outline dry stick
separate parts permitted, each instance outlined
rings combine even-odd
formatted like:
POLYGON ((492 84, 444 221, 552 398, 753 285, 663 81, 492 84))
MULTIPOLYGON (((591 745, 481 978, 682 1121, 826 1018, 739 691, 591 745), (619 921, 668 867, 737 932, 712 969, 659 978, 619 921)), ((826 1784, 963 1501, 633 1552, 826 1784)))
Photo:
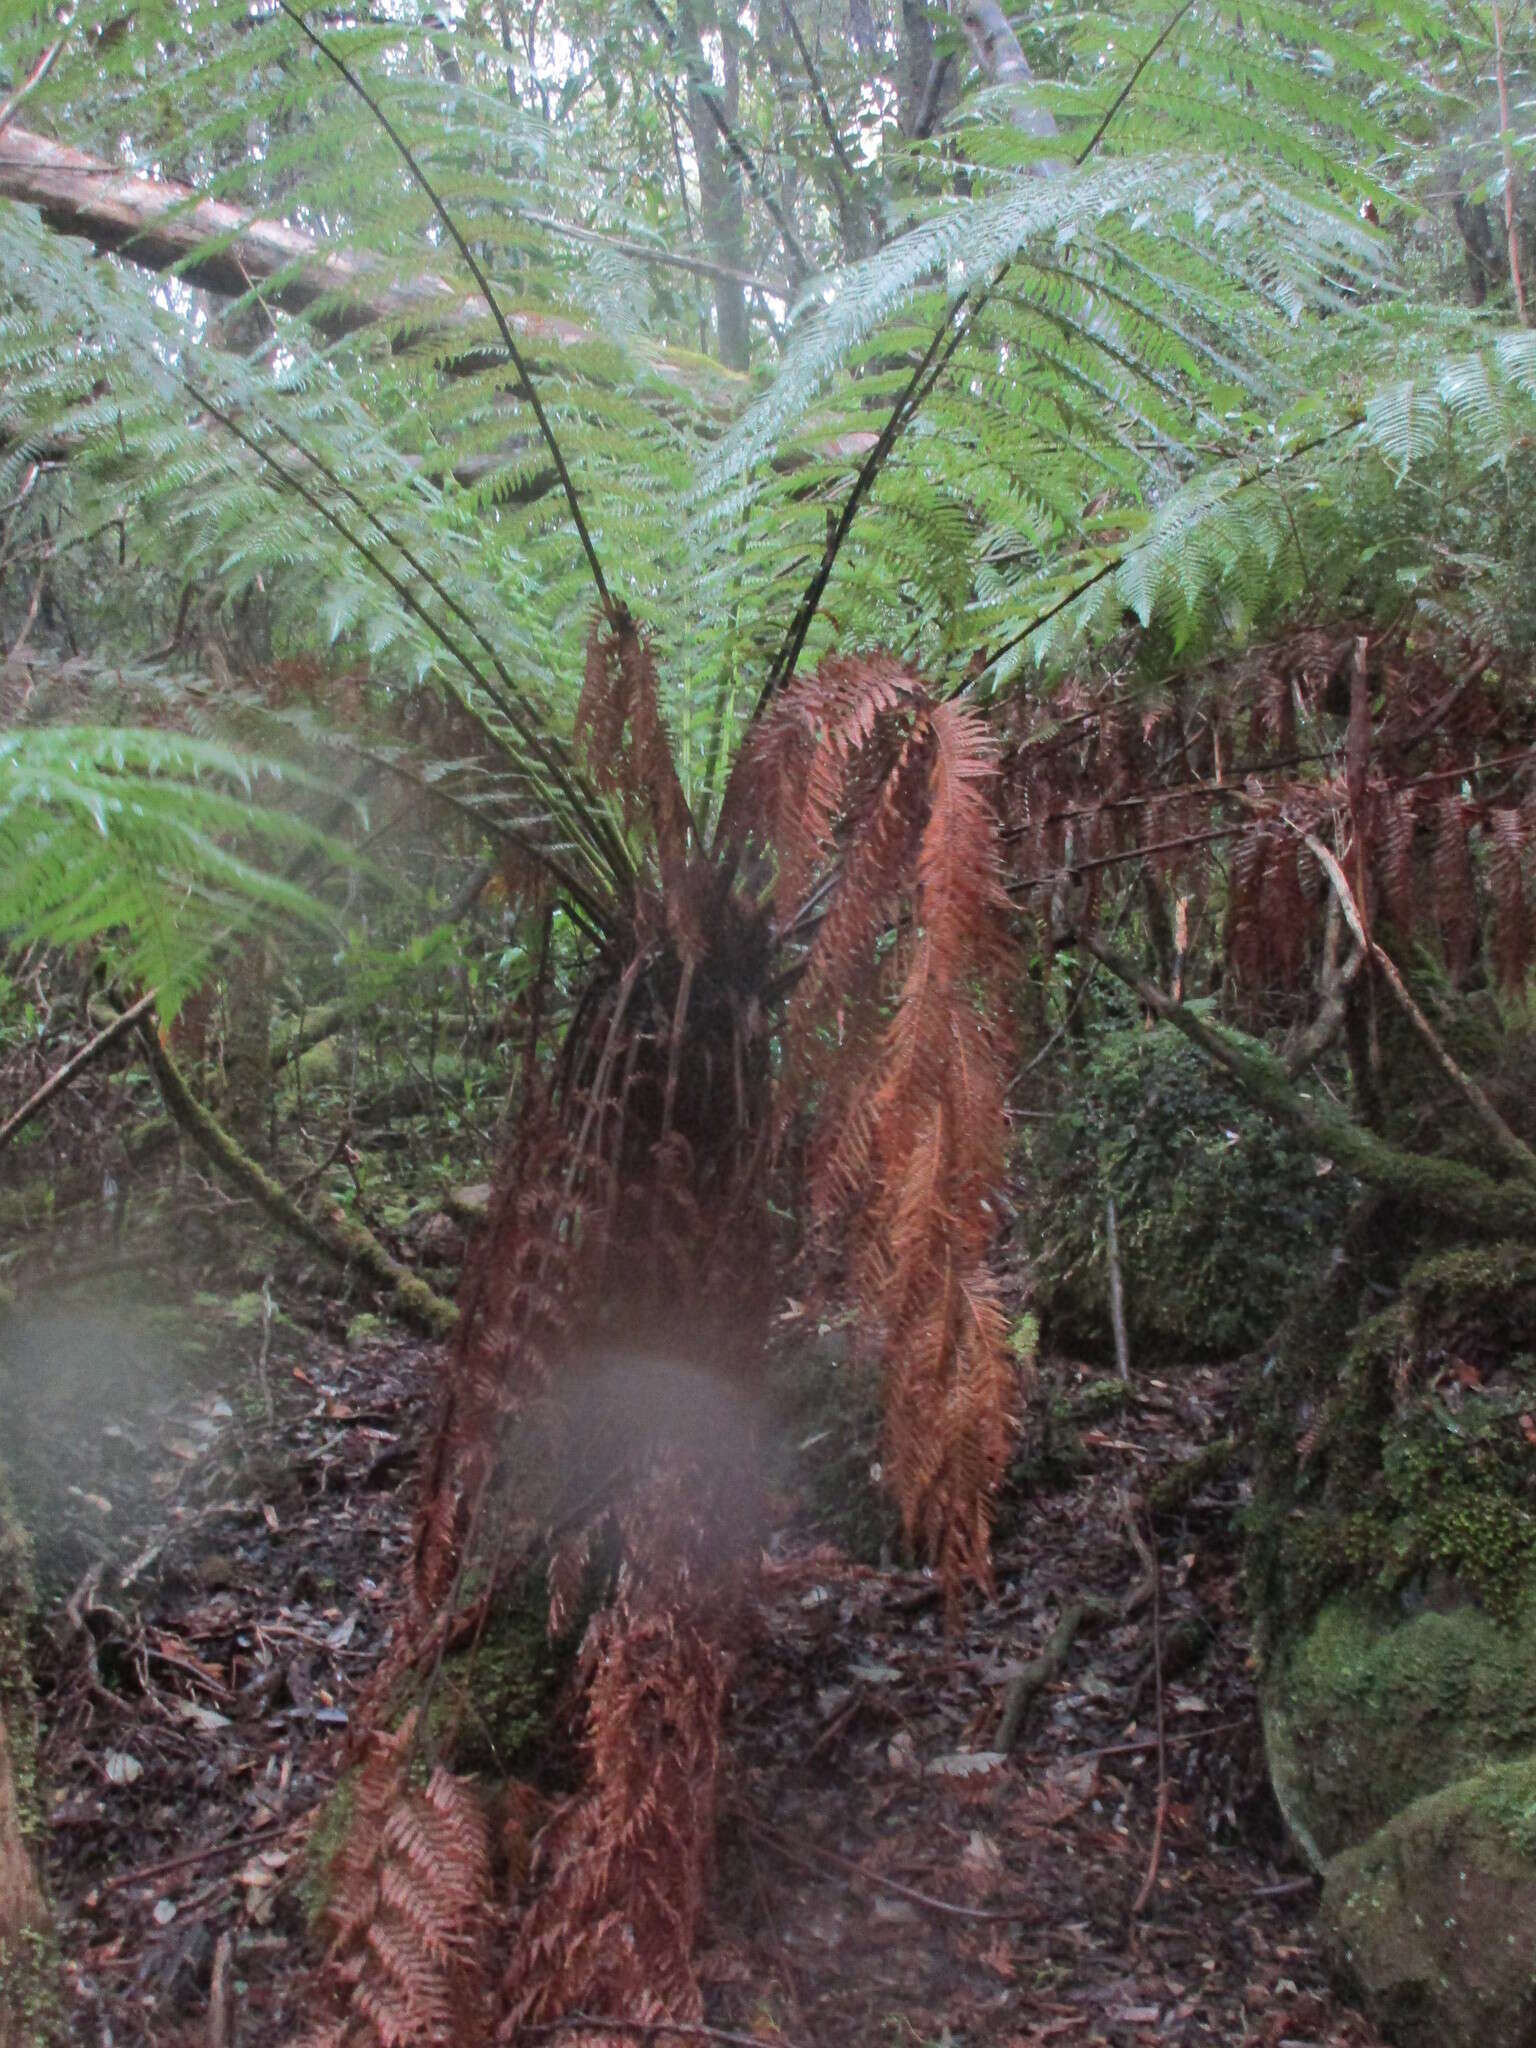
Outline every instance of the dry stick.
POLYGON ((1506 1163, 1527 1181, 1536 1181, 1536 1155, 1506 1123, 1480 1085, 1457 1064, 1412 996, 1396 966, 1382 946, 1366 930, 1360 906, 1339 860, 1315 834, 1292 827, 1328 874, 1354 938, 1378 968, 1394 996, 1443 1071, 1466 1100, 1493 1139, 1506 1163))
POLYGON ((1515 172, 1511 139, 1510 111, 1504 53, 1501 11, 1496 0, 1492 8, 1501 128, 1501 145, 1505 172, 1504 207, 1509 262, 1518 313, 1522 325, 1529 325, 1523 281, 1519 261, 1517 228, 1514 198, 1515 172))
POLYGON ((232 1987, 233 1937, 227 1928, 219 1937, 216 1946, 210 1986, 206 2048, 230 2048, 234 2038, 231 1996, 232 1987))
POLYGON ((173 1058, 162 1045, 152 1024, 141 1018, 138 1031, 168 1113, 229 1183, 252 1198, 270 1218, 343 1269, 356 1269, 386 1291, 383 1301, 388 1312, 434 1338, 451 1333, 459 1317, 455 1306, 388 1253, 365 1226, 338 1216, 321 1220, 307 1215, 266 1171, 245 1153, 218 1120, 195 1099, 173 1058))
POLYGON ((72 1080, 151 1010, 158 992, 152 988, 103 1029, 80 1050, 62 1064, 0 1128, 0 1151, 72 1080))
POLYGON ((1107 1256, 1110 1312, 1119 1378, 1128 1383, 1130 1376, 1129 1351, 1125 1312, 1123 1278, 1120 1258, 1115 1201, 1111 1194, 1106 1201, 1106 1252, 1107 1256))
POLYGON ((1161 1577, 1160 1564, 1154 1551, 1152 1579, 1153 1618, 1153 1645, 1156 1715, 1156 1738, 1158 1769, 1158 1792, 1153 1838, 1146 1875, 1131 1907, 1130 1917, 1133 1922, 1142 1912, 1151 1894, 1159 1867, 1170 1794, 1167 1764, 1161 1626, 1161 1577))
POLYGON ((612 599, 562 451, 526 363, 513 336, 511 327, 487 276, 457 224, 405 140, 378 102, 351 67, 310 24, 292 0, 277 0, 281 9, 363 102, 384 131, 433 208, 490 309, 508 359, 516 373, 552 459, 604 613, 614 619, 620 609, 612 599))
POLYGON ((937 1913, 970 1920, 998 1922, 1038 1921, 1042 1910, 1035 1904, 1006 1908, 978 1908, 944 1900, 865 1867, 854 1860, 818 1846, 808 1844, 804 1850, 796 1849, 778 1831, 762 1821, 747 1817, 746 1824, 750 1831, 757 1833, 788 1860, 814 1869, 819 1862, 839 1869, 862 1881, 881 1888, 937 1913))
POLYGON ((290 1826, 290 1822, 275 1821, 222 1842, 212 1844, 166 1859, 139 1866, 105 1881, 101 1889, 111 1892, 200 1865, 228 1853, 240 1853, 290 1826))

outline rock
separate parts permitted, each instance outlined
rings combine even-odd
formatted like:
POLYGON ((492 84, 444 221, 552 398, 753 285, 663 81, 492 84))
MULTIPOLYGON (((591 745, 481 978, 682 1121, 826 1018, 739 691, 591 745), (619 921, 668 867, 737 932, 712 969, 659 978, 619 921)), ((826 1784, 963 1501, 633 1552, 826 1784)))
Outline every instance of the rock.
POLYGON ((463 1225, 474 1227, 484 1222, 488 1213, 493 1190, 490 1183, 483 1182, 454 1188, 447 1193, 444 1205, 449 1215, 463 1225))
POLYGON ((1349 1594, 1327 1602, 1308 1632, 1266 1676, 1263 1691, 1265 1737, 1277 1798, 1292 1833, 1316 1865, 1369 1836, 1409 1804, 1488 1764, 1536 1753, 1536 1603, 1529 1599, 1509 1625, 1473 1605, 1394 1617, 1379 1599, 1349 1594))
POLYGON ((450 1214, 439 1211, 427 1217, 416 1231, 416 1247, 418 1255, 424 1262, 438 1266, 452 1266, 462 1263, 466 1246, 464 1231, 450 1214))
POLYGON ((1479 1771, 1413 1803, 1359 1846, 1343 1851, 1328 1863, 1320 1918, 1333 1961, 1400 2048, 1529 2048, 1536 2039, 1536 1756, 1479 1771))

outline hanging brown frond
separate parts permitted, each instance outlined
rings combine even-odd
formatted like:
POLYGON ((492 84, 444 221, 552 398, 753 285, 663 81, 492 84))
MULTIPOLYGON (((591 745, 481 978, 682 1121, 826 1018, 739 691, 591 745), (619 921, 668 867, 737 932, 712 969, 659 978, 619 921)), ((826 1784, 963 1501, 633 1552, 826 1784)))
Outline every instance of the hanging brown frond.
POLYGON ((1008 1453, 1014 1385, 989 1267, 1004 1152, 1003 917, 993 743, 976 713, 952 703, 932 703, 918 678, 886 659, 832 662, 785 693, 765 736, 765 758, 783 773, 787 750, 774 726, 791 722, 809 737, 815 755, 790 754, 798 773, 790 789, 766 792, 769 824, 784 835, 792 903, 818 859, 838 858, 833 887, 787 1019, 790 1102, 813 1088, 821 1095, 812 1152, 812 1216, 848 1245, 850 1286, 865 1317, 883 1334, 889 1479, 909 1532, 941 1567, 950 1592, 988 1575, 988 1506, 1008 1453))
POLYGON ((1412 937, 1418 924, 1420 900, 1415 860, 1416 808, 1412 792, 1383 790, 1375 796, 1371 811, 1371 835, 1374 848, 1377 882, 1388 914, 1404 940, 1412 937))
POLYGON ((659 681, 649 640, 626 614, 615 625, 598 613, 589 631, 583 684, 575 726, 597 789, 620 797, 627 830, 643 812, 649 824, 668 910, 676 917, 682 914, 683 884, 694 825, 677 772, 671 740, 660 707, 659 681))
POLYGON ((1522 995, 1532 956, 1532 916, 1525 875, 1528 822, 1524 809, 1502 807, 1489 812, 1491 843, 1489 876, 1493 905, 1490 935, 1495 970, 1502 990, 1511 997, 1522 995))

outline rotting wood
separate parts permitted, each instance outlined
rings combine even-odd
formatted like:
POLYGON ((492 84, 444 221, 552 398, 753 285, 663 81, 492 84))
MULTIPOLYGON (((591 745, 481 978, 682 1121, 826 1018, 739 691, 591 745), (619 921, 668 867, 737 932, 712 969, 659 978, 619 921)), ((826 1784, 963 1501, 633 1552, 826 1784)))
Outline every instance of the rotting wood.
MULTIPOLYGON (((12 124, 0 134, 0 197, 38 209, 47 227, 156 272, 176 268, 184 280, 224 297, 243 298, 260 287, 271 306, 308 317, 318 335, 333 341, 370 326, 390 325, 415 335, 481 331, 491 316, 482 298, 429 270, 405 281, 393 280, 377 260, 328 248, 303 231, 240 207, 206 198, 178 180, 143 177, 81 150, 12 124)), ((514 310, 507 317, 518 338, 533 350, 567 351, 601 341, 585 323, 563 315, 514 310)), ((681 391, 696 392, 706 378, 723 398, 744 381, 696 354, 658 349, 647 357, 652 372, 681 391)))
POLYGON ((1023 1666, 1007 1683, 996 1742, 998 1751, 1008 1755, 1016 1744, 1024 1717, 1037 1695, 1058 1676, 1085 1620, 1110 1618, 1115 1612, 1113 1604, 1090 1594, 1073 1602, 1063 1611, 1042 1652, 1023 1666))

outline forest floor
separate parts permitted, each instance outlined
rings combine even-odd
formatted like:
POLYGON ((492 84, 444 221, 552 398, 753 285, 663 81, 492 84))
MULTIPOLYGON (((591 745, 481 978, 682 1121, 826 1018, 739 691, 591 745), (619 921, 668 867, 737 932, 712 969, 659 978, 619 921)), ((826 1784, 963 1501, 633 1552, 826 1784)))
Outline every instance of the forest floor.
MULTIPOLYGON (((831 1546, 802 1500, 781 1492, 754 1632, 736 1682, 714 1911, 701 1960, 709 2024, 804 2048, 955 2048, 1220 2043, 1225 2048, 1372 2048, 1376 2036, 1329 1991, 1310 1926, 1314 1884, 1288 1855, 1268 1791, 1235 1570, 1236 1479, 1222 1474, 1154 1530, 1139 1503, 1154 1480, 1227 1428, 1231 1376, 1207 1367, 1144 1377, 1117 1410, 1084 1400, 1085 1369, 1053 1366, 1065 1454, 1050 1487, 1014 1488, 1000 1529, 996 1593, 951 1634, 928 1575, 852 1562, 831 1546), (1030 1700, 1006 1758, 994 1748, 1008 1685, 1086 1601, 1072 1646, 1030 1700)), ((338 1769, 347 1716, 384 1648, 411 1527, 410 1469, 430 1399, 431 1354, 389 1339, 355 1349, 288 1326, 270 1346, 253 1331, 198 1378, 119 1373, 114 1394, 72 1407, 67 1461, 46 1456, 48 1414, 22 1470, 33 1518, 44 1516, 47 1871, 60 1912, 73 2039, 94 2048, 205 2048, 211 1977, 226 1976, 236 2013, 231 2048, 276 2048, 303 2028, 301 1966, 312 1957, 304 1844, 338 1769)))

